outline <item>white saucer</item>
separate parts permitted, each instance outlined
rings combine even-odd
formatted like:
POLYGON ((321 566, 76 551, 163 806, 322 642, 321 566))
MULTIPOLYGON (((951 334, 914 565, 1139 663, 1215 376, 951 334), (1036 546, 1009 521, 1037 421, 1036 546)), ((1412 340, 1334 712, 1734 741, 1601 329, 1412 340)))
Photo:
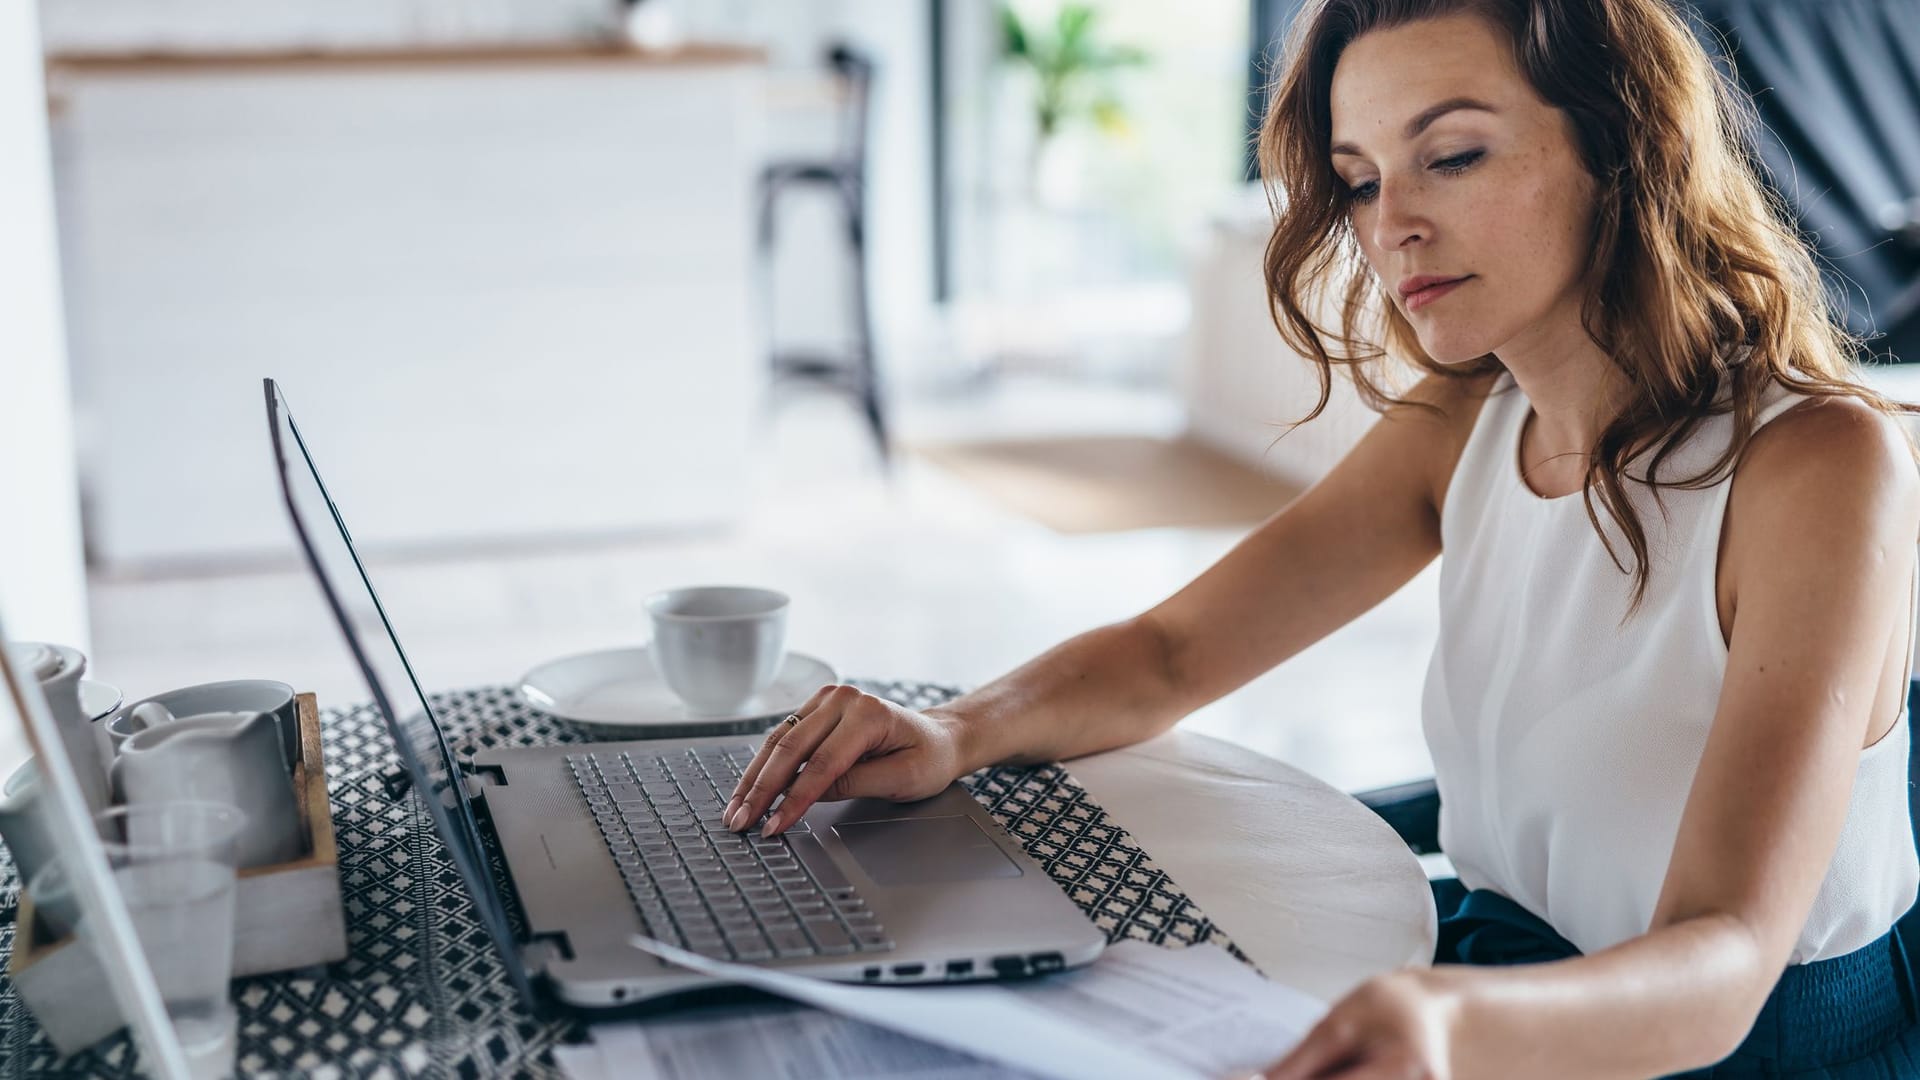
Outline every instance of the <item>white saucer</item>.
POLYGON ((581 724, 615 738, 687 737, 754 732, 804 704, 821 687, 838 681, 833 667, 808 655, 789 651, 772 685, 731 714, 712 716, 695 714, 666 686, 646 645, 598 651, 557 659, 534 668, 519 681, 518 692, 522 700, 545 713, 581 724))

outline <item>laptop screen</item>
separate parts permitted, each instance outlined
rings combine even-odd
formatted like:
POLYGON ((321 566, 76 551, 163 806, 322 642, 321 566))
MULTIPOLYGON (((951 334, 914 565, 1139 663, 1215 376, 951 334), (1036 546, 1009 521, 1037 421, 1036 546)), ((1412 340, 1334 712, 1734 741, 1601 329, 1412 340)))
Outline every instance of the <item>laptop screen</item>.
POLYGON ((279 478, 297 536, 372 695, 388 725, 399 754, 479 912, 481 922, 494 940, 507 970, 530 1009, 536 1004, 510 932, 501 900, 486 869, 485 851, 450 747, 352 543, 349 529, 322 481, 311 454, 275 381, 267 378, 265 388, 268 419, 279 478))

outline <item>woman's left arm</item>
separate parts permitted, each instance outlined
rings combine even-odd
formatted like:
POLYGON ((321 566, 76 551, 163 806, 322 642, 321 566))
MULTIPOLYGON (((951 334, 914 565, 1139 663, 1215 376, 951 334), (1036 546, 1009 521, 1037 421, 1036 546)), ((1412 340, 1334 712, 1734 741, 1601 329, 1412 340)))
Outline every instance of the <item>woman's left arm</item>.
POLYGON ((1707 1066, 1737 1049, 1788 962, 1837 846, 1890 641, 1906 625, 1920 516, 1920 475, 1895 424, 1857 402, 1842 399, 1801 406, 1766 426, 1748 446, 1730 502, 1721 557, 1733 583, 1735 610, 1726 675, 1706 747, 1693 782, 1649 932, 1588 956, 1526 967, 1407 970, 1372 980, 1338 1003, 1295 1052, 1265 1075, 1286 1080, 1326 1077, 1647 1077, 1707 1066))

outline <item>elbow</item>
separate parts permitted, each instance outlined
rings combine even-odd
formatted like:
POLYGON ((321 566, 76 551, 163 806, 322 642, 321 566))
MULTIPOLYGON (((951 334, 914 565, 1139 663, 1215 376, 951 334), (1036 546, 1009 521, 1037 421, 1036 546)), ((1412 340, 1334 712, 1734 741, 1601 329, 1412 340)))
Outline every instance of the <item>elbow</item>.
POLYGON ((1720 1007, 1712 1010, 1697 1030, 1698 1040, 1694 1048, 1692 1068, 1706 1068, 1728 1058, 1745 1043, 1781 975, 1784 965, 1771 962, 1775 950, 1768 948, 1761 934, 1747 922, 1730 914, 1706 916, 1721 932, 1717 950, 1721 962, 1712 965, 1722 973, 1721 990, 1714 995, 1720 1007))
POLYGON ((1180 637, 1162 620, 1150 611, 1134 617, 1125 624, 1128 630, 1139 642, 1143 670, 1150 674, 1152 691, 1161 707, 1151 710, 1157 714, 1169 713, 1176 719, 1187 711, 1182 705, 1187 696, 1187 680, 1183 673, 1183 651, 1180 637))

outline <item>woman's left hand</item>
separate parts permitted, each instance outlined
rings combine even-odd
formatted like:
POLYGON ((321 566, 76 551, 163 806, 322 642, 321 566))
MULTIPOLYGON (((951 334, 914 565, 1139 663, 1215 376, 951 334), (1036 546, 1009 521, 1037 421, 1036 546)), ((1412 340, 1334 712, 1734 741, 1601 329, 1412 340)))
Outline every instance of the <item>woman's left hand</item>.
POLYGON ((1404 970, 1371 979, 1337 1003, 1289 1056, 1259 1074, 1271 1080, 1450 1080, 1452 1047, 1460 1007, 1457 981, 1439 970, 1404 970))

